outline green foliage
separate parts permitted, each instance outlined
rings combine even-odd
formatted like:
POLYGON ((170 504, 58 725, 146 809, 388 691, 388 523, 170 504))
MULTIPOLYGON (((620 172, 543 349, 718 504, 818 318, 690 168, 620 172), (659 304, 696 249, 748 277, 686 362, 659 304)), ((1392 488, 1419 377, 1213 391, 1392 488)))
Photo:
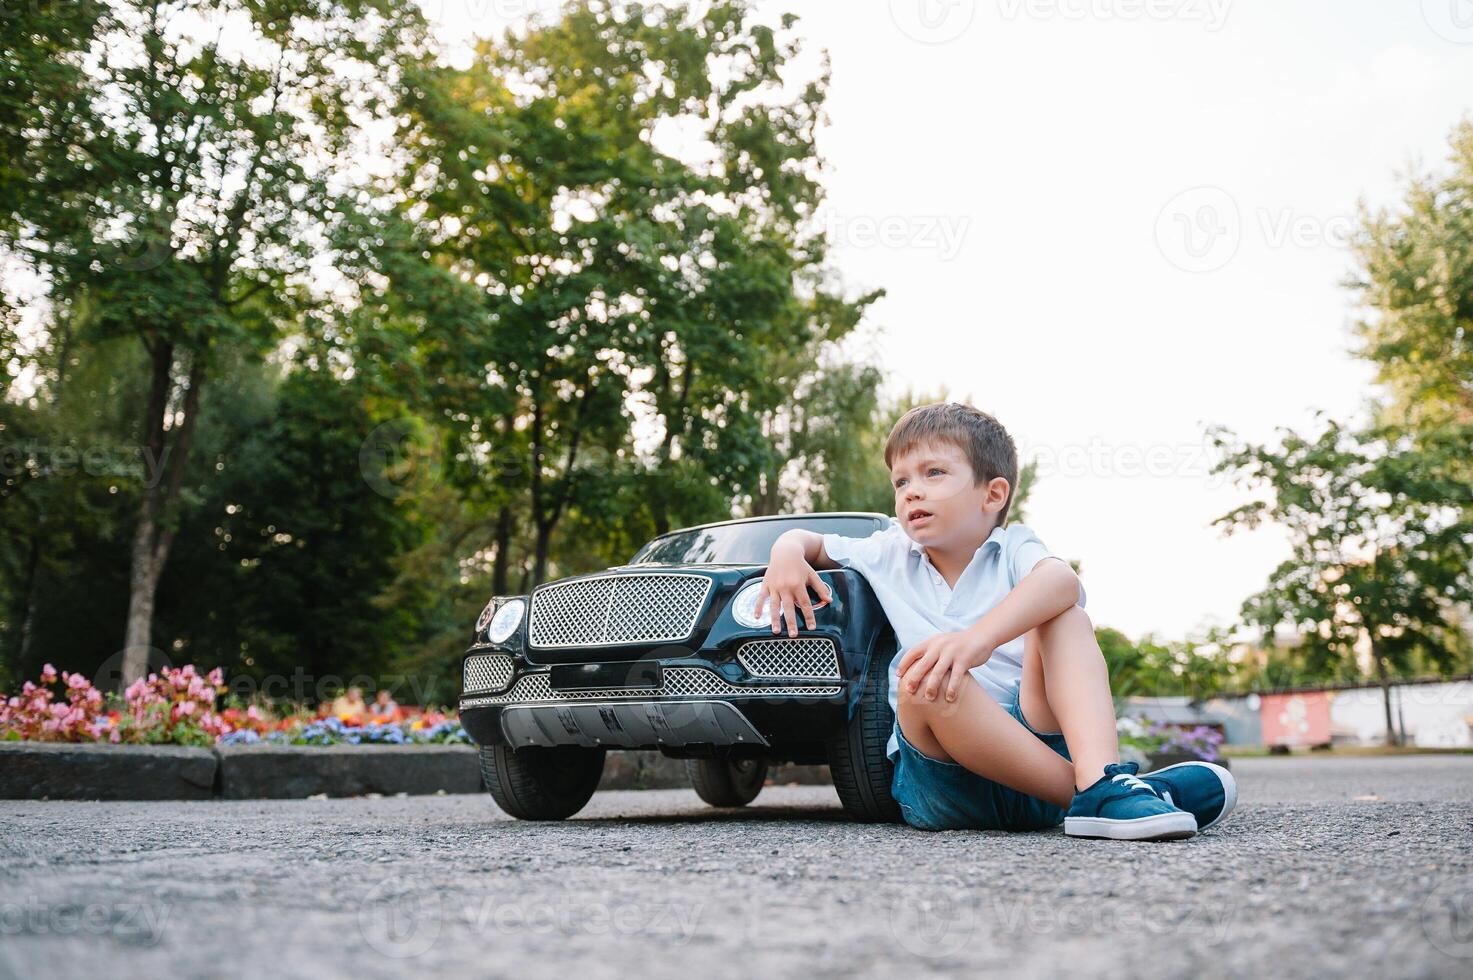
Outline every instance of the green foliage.
POLYGON ((1185 696, 1197 701, 1214 696, 1233 686, 1235 669, 1222 655, 1222 637, 1211 633, 1205 639, 1180 642, 1164 642, 1149 634, 1136 643, 1118 631, 1107 627, 1096 627, 1096 637, 1108 667, 1112 694, 1118 700, 1134 696, 1165 697, 1185 696))
POLYGON ((496 554, 515 557, 533 582, 590 567, 672 527, 732 516, 734 500, 760 513, 786 505, 772 477, 787 462, 772 421, 819 377, 818 357, 853 330, 873 295, 849 301, 829 287, 823 235, 810 227, 821 196, 814 138, 828 79, 794 79, 797 40, 752 21, 745 3, 718 4, 696 19, 682 8, 591 2, 568 4, 561 18, 480 46, 468 67, 419 64, 405 92, 405 171, 383 195, 372 238, 385 244, 352 254, 358 276, 393 329, 343 338, 353 361, 449 433, 454 464, 447 477, 498 515, 496 554), (677 155, 663 134, 674 132, 700 150, 677 155))
POLYGON ((1467 449, 1473 442, 1473 180, 1473 122, 1465 121, 1452 134, 1449 172, 1411 177, 1399 207, 1363 215, 1354 250, 1359 269, 1349 282, 1367 309, 1358 327, 1358 353, 1375 364, 1386 397, 1371 401, 1376 422, 1361 428, 1328 421, 1317 435, 1281 430, 1277 445, 1246 445, 1221 428, 1210 433, 1225 454, 1214 472, 1228 472, 1258 496, 1216 520, 1228 533, 1270 520, 1286 527, 1292 556, 1274 571, 1266 588, 1243 604, 1242 619, 1264 631, 1269 649, 1262 662, 1244 665, 1239 682, 1281 686, 1317 681, 1362 679, 1362 655, 1383 683, 1389 675, 1460 672, 1473 667, 1473 634, 1468 630, 1473 550, 1473 469, 1467 449), (1272 642, 1273 629, 1281 624, 1295 628, 1300 639, 1286 650, 1272 642))
POLYGON ((1400 208, 1363 215, 1363 228, 1354 245, 1360 269, 1351 282, 1370 312, 1359 325, 1360 354, 1378 365, 1378 379, 1392 395, 1385 409, 1386 421, 1430 429, 1444 423, 1473 424, 1473 120, 1466 120, 1455 129, 1450 141, 1450 168, 1444 176, 1422 175, 1411 179, 1400 208))
POLYGON ((1222 428, 1210 433, 1222 457, 1213 472, 1226 472, 1260 496, 1215 521, 1228 533, 1272 520, 1288 530, 1292 555, 1273 572, 1267 587, 1244 603, 1244 620, 1269 632, 1280 623, 1295 627, 1303 641, 1300 650, 1310 673, 1328 673, 1363 650, 1378 673, 1408 670, 1414 654, 1449 670, 1464 652, 1467 638, 1458 625, 1458 609, 1473 599, 1473 488, 1459 476, 1473 429, 1455 426, 1411 435, 1382 427, 1353 432, 1330 420, 1317 436, 1305 436, 1283 429, 1278 445, 1242 444, 1222 428))
POLYGON ((276 383, 272 367, 234 375, 235 384, 217 386, 222 405, 209 407, 208 417, 217 420, 196 453, 199 495, 181 529, 181 547, 161 586, 158 633, 168 638, 171 657, 205 667, 224 666, 235 676, 289 676, 298 668, 316 678, 352 667, 353 672, 381 676, 402 645, 413 638, 418 622, 412 607, 381 607, 373 600, 396 579, 396 559, 417 544, 424 531, 378 480, 377 461, 360 453, 380 421, 369 414, 357 386, 318 371, 296 369, 276 383))
POLYGON ((880 405, 878 371, 837 355, 877 294, 849 298, 836 286, 814 216, 822 197, 814 138, 827 91, 826 67, 804 78, 791 17, 774 29, 755 22, 744 3, 716 4, 695 17, 683 8, 581 1, 524 33, 484 43, 467 66, 439 62, 415 7, 368 0, 103 2, 29 6, 8 19, 0 59, 0 84, 0 253, 32 271, 41 296, 0 289, 1 436, 15 461, 0 487, 0 670, 34 671, 42 655, 90 674, 117 658, 130 593, 150 595, 151 641, 168 655, 244 675, 407 672, 449 697, 466 628, 489 591, 522 591, 544 578, 622 561, 655 532, 747 511, 847 502, 886 484, 866 478, 880 405), (111 446, 116 466, 79 475, 54 464, 55 448, 111 446), (40 312, 41 333, 20 337, 18 305, 40 312), (369 175, 359 164, 381 144, 389 167, 369 175), (801 416, 800 438, 782 435, 801 416))

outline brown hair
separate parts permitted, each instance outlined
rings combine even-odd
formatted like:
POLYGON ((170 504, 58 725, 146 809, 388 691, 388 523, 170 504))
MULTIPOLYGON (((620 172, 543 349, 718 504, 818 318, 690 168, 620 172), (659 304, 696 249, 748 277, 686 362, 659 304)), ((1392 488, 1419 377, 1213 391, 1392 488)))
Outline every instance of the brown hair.
POLYGON ((1009 482, 1008 497, 997 517, 997 527, 1005 524, 1018 478, 1017 450, 1013 439, 994 416, 968 405, 951 402, 921 406, 910 410, 895 423, 888 436, 884 453, 887 468, 891 467, 894 459, 918 446, 939 442, 951 443, 964 452, 973 471, 975 484, 982 484, 1001 476, 1009 482))

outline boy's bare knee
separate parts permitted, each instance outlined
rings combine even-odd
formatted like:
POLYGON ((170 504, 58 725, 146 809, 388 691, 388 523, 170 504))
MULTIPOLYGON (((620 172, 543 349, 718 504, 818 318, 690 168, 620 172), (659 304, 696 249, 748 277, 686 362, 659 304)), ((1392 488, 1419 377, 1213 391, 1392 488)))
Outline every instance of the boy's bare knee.
POLYGON ((897 692, 897 710, 903 716, 908 714, 921 718, 929 717, 938 706, 943 703, 943 699, 929 700, 924 696, 924 686, 918 687, 916 691, 910 692, 902 685, 897 692))
POLYGON ((917 695, 909 698, 898 701, 897 721, 902 735, 920 754, 942 761, 952 761, 937 739, 930 722, 934 716, 928 709, 921 705, 933 705, 917 695))
POLYGON ((1056 634, 1061 631, 1067 631, 1083 629, 1093 633, 1093 626, 1088 614, 1084 609, 1077 605, 1072 605, 1055 617, 1040 624, 1037 628, 1040 638, 1046 642, 1049 635, 1056 634))

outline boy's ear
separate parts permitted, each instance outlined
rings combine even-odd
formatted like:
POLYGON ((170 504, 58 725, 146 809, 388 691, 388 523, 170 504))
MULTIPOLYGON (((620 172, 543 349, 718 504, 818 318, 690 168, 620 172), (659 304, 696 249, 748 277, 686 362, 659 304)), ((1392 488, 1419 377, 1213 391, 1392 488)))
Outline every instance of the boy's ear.
POLYGON ((990 513, 999 512, 1009 498, 1010 484, 1004 477, 997 477, 989 481, 987 487, 987 492, 984 503, 984 508, 990 513))

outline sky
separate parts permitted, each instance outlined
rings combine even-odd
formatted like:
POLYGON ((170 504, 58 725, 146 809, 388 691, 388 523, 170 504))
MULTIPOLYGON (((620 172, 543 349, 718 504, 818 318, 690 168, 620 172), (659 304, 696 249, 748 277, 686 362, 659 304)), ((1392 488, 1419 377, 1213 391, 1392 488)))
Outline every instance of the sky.
MULTIPOLYGON (((1343 284, 1355 267, 1345 244, 1362 203, 1373 209, 1396 206, 1408 174, 1444 168, 1451 129, 1473 109, 1473 0, 790 0, 756 5, 765 22, 792 11, 810 51, 827 50, 832 68, 827 125, 820 137, 834 265, 850 290, 886 289, 853 349, 885 367, 893 390, 941 391, 996 414, 1041 472, 1028 504, 1028 522, 1055 553, 1080 561, 1093 620, 1131 634, 1181 638, 1212 624, 1228 624, 1289 550, 1275 527, 1224 537, 1211 521, 1249 497, 1211 470, 1205 426, 1215 423, 1262 442, 1279 426, 1310 427, 1316 410, 1350 420, 1373 392, 1371 366, 1351 356, 1356 298, 1343 284)), ((422 0, 445 42, 456 45, 550 10, 550 0, 422 0)))

